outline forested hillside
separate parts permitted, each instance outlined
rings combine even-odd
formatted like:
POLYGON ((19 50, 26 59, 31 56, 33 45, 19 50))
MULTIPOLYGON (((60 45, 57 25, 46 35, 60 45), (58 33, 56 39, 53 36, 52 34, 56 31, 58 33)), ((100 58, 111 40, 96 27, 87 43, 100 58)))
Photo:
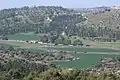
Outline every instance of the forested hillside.
POLYGON ((120 17, 120 10, 118 9, 114 9, 107 7, 99 7, 88 9, 87 14, 86 11, 79 12, 79 11, 77 12, 74 10, 61 7, 49 6, 28 7, 27 7, 28 6, 20 8, 5 9, 0 11, 0 35, 7 35, 14 34, 22 32, 28 33, 27 32, 41 33, 45 33, 48 34, 52 32, 53 33, 57 33, 55 34, 60 35, 63 33, 68 36, 72 35, 76 35, 82 37, 88 37, 93 39, 91 40, 95 40, 97 36, 97 38, 101 38, 103 42, 104 41, 112 41, 109 39, 114 39, 118 40, 120 39, 119 34, 120 36, 120 29, 119 31, 120 23, 119 25, 120 17))
POLYGON ((41 32, 45 33, 54 30, 52 29, 56 30, 60 29, 59 28, 63 30, 65 26, 67 26, 70 22, 73 26, 74 24, 81 20, 77 20, 82 18, 82 16, 81 15, 75 14, 74 14, 73 10, 68 9, 60 7, 48 6, 49 7, 42 6, 38 6, 40 7, 27 7, 19 8, 5 9, 0 11, 0 34, 14 34, 20 32, 33 32, 37 33, 41 32), (60 22, 62 23, 57 23, 60 22))

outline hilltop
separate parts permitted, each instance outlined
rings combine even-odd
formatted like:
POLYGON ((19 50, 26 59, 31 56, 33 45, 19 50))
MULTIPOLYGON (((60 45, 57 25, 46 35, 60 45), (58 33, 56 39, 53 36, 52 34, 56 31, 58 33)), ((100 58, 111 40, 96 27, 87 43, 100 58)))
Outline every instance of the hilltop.
POLYGON ((91 8, 74 8, 73 10, 77 11, 78 12, 84 13, 89 12, 100 12, 104 11, 108 9, 111 9, 111 7, 103 6, 99 7, 95 7, 91 8))
MULTIPOLYGON (((67 26, 70 22, 71 23, 74 25, 79 21, 79 23, 81 18, 82 20, 82 16, 79 14, 75 14, 75 12, 71 9, 67 9, 62 7, 56 6, 44 6, 32 7, 24 6, 26 7, 19 8, 5 9, 0 11, 0 34, 13 34, 21 32, 31 32, 40 33, 40 32, 44 33, 52 31, 52 29, 56 28, 54 27, 58 27, 60 26, 61 28, 61 23, 64 24, 66 20, 67 21, 65 25, 67 26), (54 24, 57 23, 59 21, 63 21, 59 24, 54 24), (70 19, 72 20, 69 20, 70 19), (77 22, 74 22, 75 21, 77 22)), ((61 31, 63 30, 65 26, 63 26, 61 31)))

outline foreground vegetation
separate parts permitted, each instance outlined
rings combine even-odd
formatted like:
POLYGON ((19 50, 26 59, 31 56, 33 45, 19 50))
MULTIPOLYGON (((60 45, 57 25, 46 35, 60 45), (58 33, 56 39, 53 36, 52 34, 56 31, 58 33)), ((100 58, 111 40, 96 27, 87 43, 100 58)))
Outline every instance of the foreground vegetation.
POLYGON ((74 69, 76 70, 61 69, 50 69, 50 70, 40 73, 38 73, 34 72, 29 75, 26 79, 29 80, 119 80, 120 79, 119 75, 118 75, 114 73, 111 72, 113 71, 102 72, 101 70, 100 74, 92 73, 90 73, 84 70, 85 71, 74 69))
MULTIPOLYGON (((27 54, 24 50, 20 50, 20 49, 16 51, 15 49, 11 47, 7 49, 6 49, 3 47, 1 47, 0 52, 0 80, 118 80, 120 79, 119 70, 120 64, 119 66, 120 60, 120 58, 118 57, 109 58, 101 59, 97 64, 90 68, 82 70, 73 68, 63 68, 57 67, 57 66, 53 64, 47 65, 42 63, 38 63, 35 61, 34 61, 38 56, 35 57, 36 54, 31 52, 27 52, 27 54), (35 58, 28 58, 30 57, 34 57, 35 58), (28 56, 29 57, 24 57, 24 56, 28 56), (30 59, 33 59, 32 62, 30 59), (103 62, 104 60, 104 63, 100 63, 103 62), (20 57, 17 57, 18 56, 20 57), (102 70, 99 70, 100 69, 102 70)), ((43 54, 47 56, 49 55, 43 54)), ((40 57, 39 59, 41 59, 40 57)))

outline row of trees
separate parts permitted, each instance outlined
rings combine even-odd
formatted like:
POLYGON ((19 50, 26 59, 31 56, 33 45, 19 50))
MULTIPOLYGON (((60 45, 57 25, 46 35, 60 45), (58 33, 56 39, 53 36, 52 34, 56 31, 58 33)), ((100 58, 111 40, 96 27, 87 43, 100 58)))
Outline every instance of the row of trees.
POLYGON ((77 45, 81 45, 82 47, 83 44, 81 40, 79 39, 75 39, 71 40, 71 37, 59 36, 55 35, 57 36, 52 36, 48 35, 50 36, 44 35, 40 37, 40 41, 46 43, 54 43, 56 45, 60 44, 67 45, 75 45, 73 46, 77 45))
POLYGON ((79 39, 74 39, 73 42, 70 38, 66 38, 61 36, 60 38, 59 36, 59 38, 55 40, 55 44, 58 45, 58 44, 69 45, 75 45, 73 46, 79 45, 83 46, 83 44, 81 40, 79 39))

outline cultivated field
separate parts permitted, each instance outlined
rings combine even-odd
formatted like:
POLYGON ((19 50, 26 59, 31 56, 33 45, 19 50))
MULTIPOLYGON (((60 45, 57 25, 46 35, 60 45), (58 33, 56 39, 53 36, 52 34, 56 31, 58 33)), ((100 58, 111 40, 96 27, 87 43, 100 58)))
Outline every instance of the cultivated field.
POLYGON ((92 65, 93 65, 103 57, 109 57, 120 56, 120 55, 116 55, 112 54, 111 55, 105 54, 79 54, 74 56, 81 58, 79 60, 75 60, 66 62, 65 61, 55 62, 55 64, 57 64, 61 66, 62 67, 68 67, 73 68, 71 67, 78 68, 83 68, 81 69, 85 68, 92 67, 92 65))

